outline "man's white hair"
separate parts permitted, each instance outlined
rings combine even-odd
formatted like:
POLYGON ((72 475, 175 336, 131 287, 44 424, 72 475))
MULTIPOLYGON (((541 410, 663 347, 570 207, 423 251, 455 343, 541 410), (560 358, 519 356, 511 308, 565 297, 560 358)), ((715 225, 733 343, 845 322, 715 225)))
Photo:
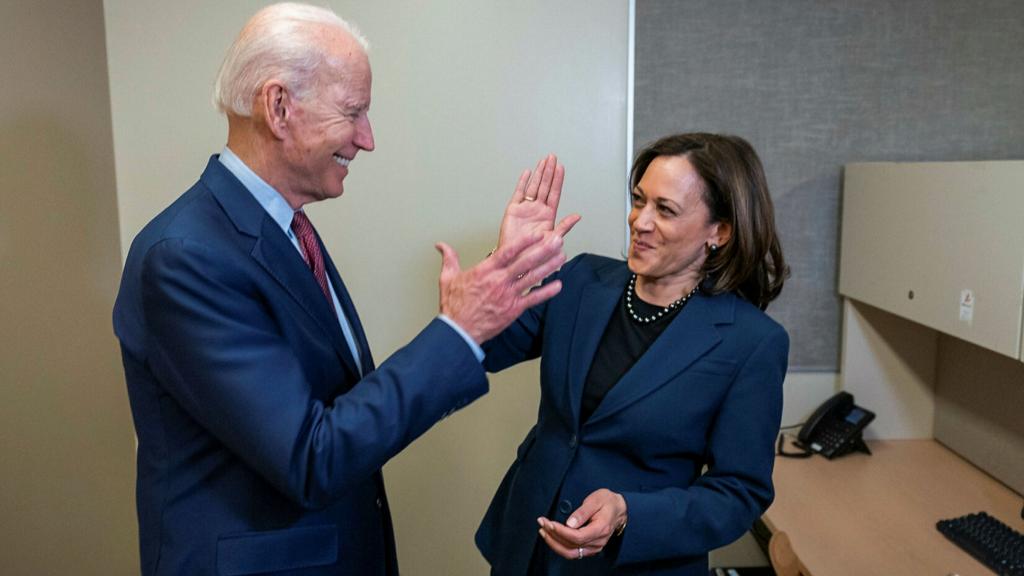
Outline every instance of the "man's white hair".
POLYGON ((287 2, 267 6, 256 13, 247 23, 228 50, 218 74, 213 93, 213 105, 222 112, 247 117, 252 116, 252 101, 269 79, 280 79, 300 101, 317 88, 321 69, 329 65, 339 67, 344 64, 328 57, 322 43, 317 38, 317 33, 324 27, 334 27, 347 33, 367 52, 369 44, 356 27, 343 19, 329 9, 305 4, 287 2))

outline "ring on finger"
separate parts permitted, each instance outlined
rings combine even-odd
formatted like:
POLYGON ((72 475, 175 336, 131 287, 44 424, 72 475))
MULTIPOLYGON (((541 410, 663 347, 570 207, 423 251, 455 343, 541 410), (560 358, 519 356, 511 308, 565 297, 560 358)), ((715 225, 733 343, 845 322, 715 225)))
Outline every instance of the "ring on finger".
POLYGON ((582 559, 583 557, 583 551, 582 547, 578 547, 577 552, 578 552, 578 556, 577 559, 582 559))
POLYGON ((527 201, 535 201, 536 199, 535 195, 534 197, 526 196, 525 199, 527 201))

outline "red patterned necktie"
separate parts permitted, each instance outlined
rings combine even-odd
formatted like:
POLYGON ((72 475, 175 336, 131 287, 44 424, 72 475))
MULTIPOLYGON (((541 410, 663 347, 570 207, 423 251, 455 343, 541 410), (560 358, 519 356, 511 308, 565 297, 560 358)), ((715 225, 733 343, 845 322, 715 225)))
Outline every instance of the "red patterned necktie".
POLYGON ((303 211, 295 211, 291 224, 291 228, 298 238, 303 250, 303 257, 306 263, 310 268, 330 306, 331 310, 336 312, 328 285, 323 256, 312 224, 303 211))

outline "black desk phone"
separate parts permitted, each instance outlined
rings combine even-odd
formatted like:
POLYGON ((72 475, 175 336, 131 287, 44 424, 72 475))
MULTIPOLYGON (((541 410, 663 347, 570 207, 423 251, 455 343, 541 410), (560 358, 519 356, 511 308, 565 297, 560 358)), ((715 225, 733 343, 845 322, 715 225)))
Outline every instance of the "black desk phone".
POLYGON ((855 451, 871 454, 862 437, 862 430, 876 417, 873 412, 854 404, 854 396, 846 392, 839 392, 819 406, 803 426, 798 434, 797 443, 809 453, 817 453, 830 459, 855 451))

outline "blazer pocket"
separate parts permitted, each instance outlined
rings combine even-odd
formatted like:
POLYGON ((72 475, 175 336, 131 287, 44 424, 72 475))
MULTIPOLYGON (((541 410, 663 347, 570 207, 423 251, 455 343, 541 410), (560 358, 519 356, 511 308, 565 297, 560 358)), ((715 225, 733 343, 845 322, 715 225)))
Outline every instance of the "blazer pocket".
POLYGON ((220 576, 236 576, 289 570, 334 564, 338 559, 338 535, 336 526, 312 526, 273 531, 254 532, 234 534, 220 537, 217 546, 217 569, 220 576))
POLYGON ((736 363, 728 360, 710 359, 703 359, 687 369, 687 372, 699 373, 720 376, 731 376, 736 370, 736 363))

